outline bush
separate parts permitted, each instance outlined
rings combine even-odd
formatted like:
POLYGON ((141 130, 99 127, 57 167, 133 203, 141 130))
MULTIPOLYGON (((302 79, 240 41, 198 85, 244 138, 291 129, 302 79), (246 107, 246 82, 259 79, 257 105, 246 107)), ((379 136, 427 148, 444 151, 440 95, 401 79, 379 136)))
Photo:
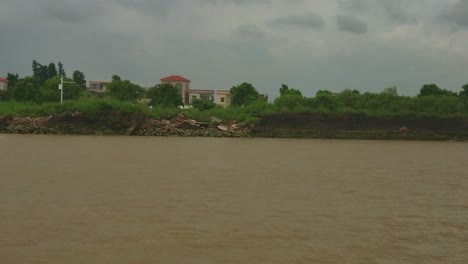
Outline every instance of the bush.
POLYGON ((202 110, 207 110, 212 109, 217 106, 216 105, 213 101, 209 100, 195 99, 192 102, 192 106, 197 109, 202 110))

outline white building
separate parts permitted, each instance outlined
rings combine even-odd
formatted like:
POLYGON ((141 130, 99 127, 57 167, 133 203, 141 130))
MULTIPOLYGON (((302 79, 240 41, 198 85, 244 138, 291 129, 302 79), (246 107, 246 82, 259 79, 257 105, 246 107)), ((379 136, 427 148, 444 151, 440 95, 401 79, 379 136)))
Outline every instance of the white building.
POLYGON ((8 88, 8 80, 5 78, 0 77, 0 90, 3 91, 7 90, 8 88))

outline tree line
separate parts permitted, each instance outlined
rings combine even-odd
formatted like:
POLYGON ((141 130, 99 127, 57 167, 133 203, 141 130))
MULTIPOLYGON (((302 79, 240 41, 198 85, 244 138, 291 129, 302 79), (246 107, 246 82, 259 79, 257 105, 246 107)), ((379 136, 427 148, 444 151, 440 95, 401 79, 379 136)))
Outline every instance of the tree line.
MULTIPOLYGON (((412 115, 410 114, 441 116, 454 115, 468 116, 468 84, 464 85, 458 93, 441 88, 435 84, 426 84, 421 87, 417 96, 412 97, 399 95, 396 87, 387 88, 378 93, 367 92, 363 93, 357 90, 347 90, 337 93, 325 90, 318 90, 314 97, 305 97, 299 89, 292 88, 284 84, 279 87, 280 96, 275 99, 273 103, 268 103, 251 83, 242 83, 231 88, 231 107, 255 109, 255 112, 290 112, 363 113, 374 115, 412 115)), ((5 91, 0 91, 0 101, 6 100, 38 103, 55 102, 60 101, 60 92, 57 87, 62 77, 67 81, 75 82, 64 86, 64 100, 77 100, 81 98, 100 97, 108 97, 116 100, 128 102, 141 102, 145 99, 150 106, 164 107, 176 107, 183 104, 181 93, 177 88, 170 84, 158 84, 148 89, 144 89, 139 85, 123 79, 117 75, 112 75, 112 81, 108 88, 108 93, 102 95, 86 90, 86 81, 84 73, 76 69, 70 78, 67 77, 64 66, 60 61, 56 66, 54 62, 44 65, 34 60, 32 64, 32 76, 21 77, 16 74, 8 73, 9 89, 5 91)), ((213 101, 201 100, 194 100, 192 106, 201 110, 208 110, 219 106, 215 105, 213 101)))

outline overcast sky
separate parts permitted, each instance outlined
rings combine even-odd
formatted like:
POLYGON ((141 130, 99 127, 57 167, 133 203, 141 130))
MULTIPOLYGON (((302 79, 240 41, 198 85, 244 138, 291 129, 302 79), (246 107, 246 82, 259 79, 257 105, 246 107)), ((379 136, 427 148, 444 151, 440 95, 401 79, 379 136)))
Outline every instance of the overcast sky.
POLYGON ((259 91, 275 97, 282 82, 301 90, 309 97, 320 89, 339 91, 349 88, 376 92, 390 86, 397 86, 400 94, 415 95, 423 83, 437 83, 443 88, 457 91, 468 81, 468 0, 214 0, 0 0, 0 76, 12 72, 31 76, 31 63, 34 58, 41 63, 62 61, 68 74, 77 69, 84 72, 88 80, 108 80, 113 73, 145 86, 153 85, 167 75, 178 74, 191 79, 193 89, 226 89, 243 82, 252 82, 259 91))

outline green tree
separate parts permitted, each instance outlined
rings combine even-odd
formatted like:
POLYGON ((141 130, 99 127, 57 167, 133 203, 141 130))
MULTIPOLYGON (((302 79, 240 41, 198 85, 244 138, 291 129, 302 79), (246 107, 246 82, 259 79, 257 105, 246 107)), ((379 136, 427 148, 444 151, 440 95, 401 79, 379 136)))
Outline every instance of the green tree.
POLYGON ((66 77, 66 73, 64 68, 64 64, 63 66, 62 62, 58 62, 58 75, 62 77, 66 77))
POLYGON ((462 86, 462 90, 459 94, 460 97, 463 97, 468 98, 468 84, 466 84, 462 86))
POLYGON ((316 97, 323 95, 333 95, 333 93, 327 90, 319 90, 318 92, 317 90, 316 97))
POLYGON ((5 101, 9 101, 10 99, 11 94, 11 90, 4 90, 6 91, 0 90, 0 102, 5 101))
POLYGON ((299 90, 293 89, 284 84, 283 83, 280 89, 279 88, 280 96, 276 99, 275 99, 274 103, 278 108, 279 109, 283 111, 286 110, 292 111, 299 108, 304 108, 305 104, 305 102, 304 98, 302 94, 299 90))
POLYGON ((192 106, 197 109, 202 110, 208 110, 213 108, 217 106, 216 105, 213 101, 209 100, 197 99, 199 98, 192 100, 192 106))
POLYGON ((289 88, 287 85, 283 84, 282 85, 279 91, 280 91, 280 96, 289 95, 297 95, 302 97, 302 93, 298 90, 297 89, 289 88))
POLYGON ((112 75, 112 81, 121 81, 121 77, 117 75, 112 75))
POLYGON ((56 76, 57 76, 57 71, 56 67, 54 63, 50 63, 48 67, 48 79, 52 78, 56 76))
POLYGON ((15 85, 12 89, 11 94, 11 99, 18 101, 27 101, 31 102, 35 101, 38 97, 40 90, 40 86, 37 79, 33 77, 24 77, 26 78, 22 78, 18 79, 15 85))
POLYGON ((9 73, 7 74, 8 86, 11 88, 15 87, 17 80, 18 82, 19 77, 19 76, 20 75, 16 74, 17 75, 9 73))
POLYGON ((76 70, 75 72, 74 70, 72 77, 74 82, 79 85, 82 89, 86 89, 86 81, 84 73, 80 71, 76 70))
POLYGON ((167 84, 159 84, 152 88, 148 92, 148 97, 150 100, 150 104, 154 106, 165 106, 172 107, 179 106, 183 105, 182 98, 181 94, 175 86, 165 83, 167 84))
POLYGON ((244 106, 250 104, 259 100, 260 96, 258 92, 252 84, 248 83, 242 83, 242 84, 232 87, 230 91, 231 95, 231 102, 232 106, 239 107, 244 106))
MULTIPOLYGON (((40 103, 51 102, 60 102, 60 91, 58 87, 61 81, 61 76, 56 76, 46 81, 39 93, 38 97, 35 101, 40 103)), ((63 89, 63 100, 78 100, 82 93, 82 89, 78 84, 72 83, 65 83, 63 89)), ((64 78, 64 81, 71 82, 72 80, 68 78, 64 78)))
POLYGON ((439 88, 436 84, 425 84, 421 89, 419 95, 418 94, 419 97, 424 96, 446 96, 444 95, 451 96, 456 96, 458 95, 454 92, 439 88))
POLYGON ((135 102, 139 99, 141 99, 144 95, 144 90, 138 85, 134 84, 127 80, 121 81, 117 80, 113 80, 110 85, 109 88, 109 95, 114 98, 118 100, 135 102))
POLYGON ((35 60, 34 59, 32 63, 33 77, 37 79, 40 85, 44 84, 47 80, 48 78, 48 67, 39 63, 35 60))
POLYGON ((339 97, 335 95, 328 91, 319 91, 314 99, 314 104, 319 110, 327 112, 337 112, 341 109, 342 105, 342 104, 339 97))

